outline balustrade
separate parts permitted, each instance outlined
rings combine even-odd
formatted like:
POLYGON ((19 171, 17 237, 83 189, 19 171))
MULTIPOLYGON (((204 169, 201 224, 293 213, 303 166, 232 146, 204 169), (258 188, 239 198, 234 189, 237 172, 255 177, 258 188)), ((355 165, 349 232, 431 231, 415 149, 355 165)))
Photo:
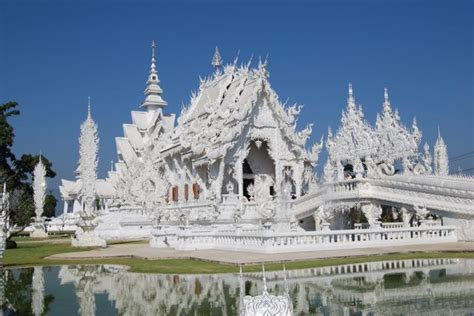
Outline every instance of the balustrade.
POLYGON ((435 243, 456 241, 454 227, 444 226, 434 227, 403 227, 372 229, 362 229, 331 231, 305 232, 297 233, 286 233, 280 234, 268 231, 246 232, 235 230, 218 231, 214 230, 202 230, 198 231, 184 230, 177 235, 176 248, 181 249, 207 249, 211 248, 222 249, 230 249, 254 251, 284 252, 299 251, 312 251, 320 249, 350 249, 356 247, 374 247, 413 244, 435 243))

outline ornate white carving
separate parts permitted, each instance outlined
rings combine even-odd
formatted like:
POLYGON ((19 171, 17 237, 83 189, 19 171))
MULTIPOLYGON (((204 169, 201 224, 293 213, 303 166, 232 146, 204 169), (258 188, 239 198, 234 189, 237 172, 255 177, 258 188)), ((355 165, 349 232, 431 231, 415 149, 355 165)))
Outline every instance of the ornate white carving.
POLYGON ((395 160, 404 158, 417 156, 420 136, 416 126, 416 121, 414 121, 414 126, 412 134, 402 124, 397 110, 393 111, 388 96, 387 88, 384 93, 383 113, 377 115, 376 124, 376 133, 378 140, 378 147, 376 157, 379 162, 384 162, 388 164, 393 164, 395 160))
POLYGON ((342 114, 341 125, 336 135, 333 137, 331 132, 329 130, 326 145, 330 158, 336 160, 346 162, 353 164, 356 159, 363 159, 366 157, 374 155, 378 146, 376 134, 367 122, 365 120, 361 105, 357 108, 353 94, 352 85, 349 85, 349 96, 347 102, 347 108, 342 114))
POLYGON ((89 102, 87 119, 82 123, 79 140, 79 160, 78 167, 76 171, 77 175, 77 179, 79 179, 81 184, 78 194, 79 199, 81 200, 85 207, 84 211, 89 214, 93 213, 95 210, 95 200, 97 196, 96 185, 98 158, 98 146, 99 142, 97 126, 91 115, 90 106, 89 102))
POLYGON ((441 133, 438 133, 438 137, 434 148, 434 165, 435 173, 436 175, 445 176, 449 174, 449 160, 448 158, 447 147, 443 139, 440 134, 441 133))
POLYGON ((242 273, 242 267, 240 270, 240 296, 241 294, 240 303, 240 316, 255 316, 259 315, 272 316, 293 316, 293 306, 291 298, 289 294, 288 286, 286 280, 286 271, 283 271, 285 283, 285 294, 280 296, 270 295, 268 292, 267 287, 264 267, 262 267, 263 290, 261 295, 255 296, 245 296, 245 291, 242 273))
POLYGON ((39 222, 41 220, 44 209, 44 205, 46 194, 46 183, 45 181, 46 171, 41 159, 41 154, 39 160, 39 161, 35 168, 33 172, 33 186, 34 194, 33 194, 35 206, 35 221, 39 222))
POLYGON ((363 204, 361 205, 361 209, 365 216, 371 228, 376 228, 380 226, 380 222, 379 220, 382 214, 382 209, 380 205, 372 203, 368 203, 370 204, 363 204))

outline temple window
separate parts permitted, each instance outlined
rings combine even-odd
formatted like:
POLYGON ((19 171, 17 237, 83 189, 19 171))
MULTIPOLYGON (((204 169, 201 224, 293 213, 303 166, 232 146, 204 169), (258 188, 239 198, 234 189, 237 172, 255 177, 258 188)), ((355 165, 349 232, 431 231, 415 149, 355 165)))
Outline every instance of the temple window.
POLYGON ((195 183, 192 186, 192 188, 194 199, 199 199, 199 184, 195 183))
POLYGON ((188 184, 185 184, 184 187, 184 197, 187 202, 188 199, 189 191, 188 184))
POLYGON ((172 201, 177 202, 178 200, 178 187, 176 186, 175 185, 172 189, 172 201))

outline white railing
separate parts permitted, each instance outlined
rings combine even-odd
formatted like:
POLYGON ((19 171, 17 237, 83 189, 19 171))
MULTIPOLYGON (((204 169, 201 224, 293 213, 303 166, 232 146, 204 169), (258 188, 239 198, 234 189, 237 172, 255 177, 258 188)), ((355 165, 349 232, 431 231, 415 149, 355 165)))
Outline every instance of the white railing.
POLYGON ((355 223, 354 225, 354 229, 357 230, 364 229, 368 229, 370 227, 368 223, 355 223))
POLYGON ((352 202, 364 199, 370 200, 375 199, 392 203, 404 204, 408 206, 417 205, 424 205, 430 209, 467 215, 472 218, 474 217, 474 182, 470 180, 460 181, 449 180, 437 181, 435 177, 421 176, 395 176, 373 179, 368 178, 360 179, 354 179, 324 184, 315 192, 299 198, 291 202, 291 206, 297 218, 302 218, 308 216, 322 204, 344 202, 352 202))
MULTIPOLYGON (((339 249, 363 248, 415 244, 424 244, 457 241, 454 227, 446 226, 438 226, 436 227, 415 227, 384 229, 372 229, 325 231, 293 233, 277 233, 270 231, 263 231, 259 233, 249 233, 236 231, 195 231, 185 228, 177 234, 175 242, 171 246, 181 250, 208 249, 219 249, 264 252, 288 252, 339 249)), ((159 247, 161 239, 170 235, 166 234, 154 233, 153 247, 159 247)))
MULTIPOLYGON (((385 222, 381 224, 382 228, 389 229, 398 228, 402 228, 404 227, 404 223, 402 222, 385 222)), ((438 226, 440 225, 435 225, 438 226)))

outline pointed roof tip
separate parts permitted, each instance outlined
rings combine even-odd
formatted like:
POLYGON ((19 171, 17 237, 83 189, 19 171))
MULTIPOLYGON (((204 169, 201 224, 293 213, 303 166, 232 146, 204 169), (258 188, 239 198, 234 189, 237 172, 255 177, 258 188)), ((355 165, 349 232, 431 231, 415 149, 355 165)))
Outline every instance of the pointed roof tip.
POLYGON ((213 67, 217 69, 218 68, 222 66, 222 58, 219 51, 218 46, 217 47, 216 45, 215 50, 211 63, 213 67))
POLYGON ((353 95, 353 89, 352 84, 353 83, 349 82, 348 87, 348 92, 350 97, 354 96, 353 95))
POLYGON ((91 118, 91 98, 92 97, 88 96, 88 108, 87 117, 90 118, 91 118))
POLYGON ((389 107, 390 107, 390 102, 389 98, 388 89, 386 88, 384 88, 384 100, 383 104, 384 108, 389 107))
POLYGON ((441 138, 440 127, 438 124, 438 138, 441 138))
POLYGON ((154 59, 155 55, 155 51, 156 45, 155 40, 152 40, 151 46, 152 50, 152 56, 154 59))

